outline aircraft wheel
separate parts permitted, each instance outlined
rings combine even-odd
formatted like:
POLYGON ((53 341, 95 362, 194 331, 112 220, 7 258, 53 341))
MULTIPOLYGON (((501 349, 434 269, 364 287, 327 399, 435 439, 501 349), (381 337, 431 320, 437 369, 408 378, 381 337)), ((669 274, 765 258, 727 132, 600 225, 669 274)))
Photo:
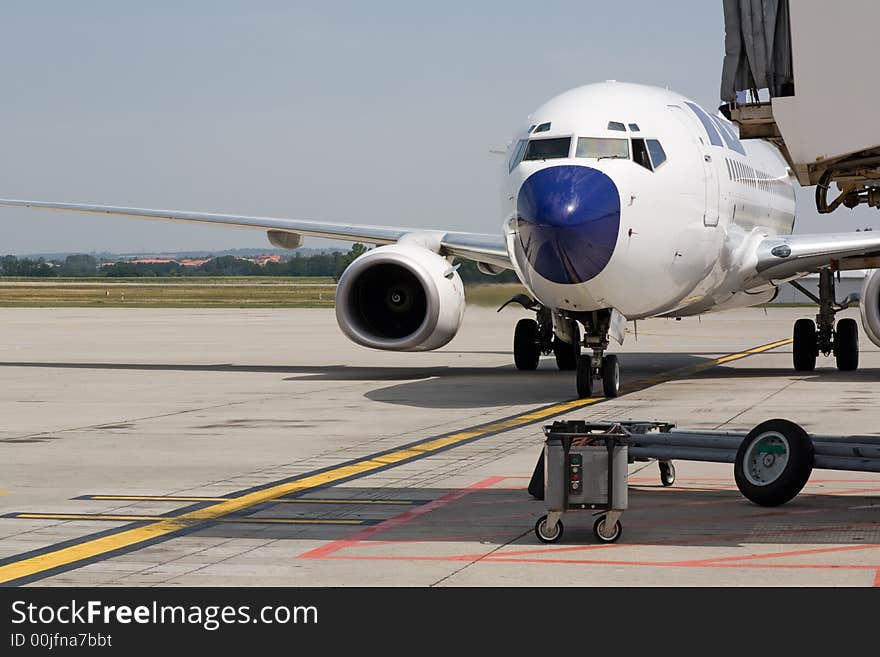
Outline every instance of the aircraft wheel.
POLYGON ((812 371, 815 369, 818 352, 816 327, 814 321, 810 319, 800 319, 795 322, 793 334, 793 363, 795 371, 812 371))
POLYGON ((785 419, 774 419, 763 422, 751 430, 741 444, 736 454, 734 476, 738 489, 747 499, 761 506, 777 506, 792 500, 806 484, 812 471, 814 452, 812 441, 802 427, 785 419))
POLYGON ((553 349, 558 369, 564 371, 568 371, 575 370, 577 366, 577 360, 580 354, 580 333, 577 324, 573 322, 574 343, 570 343, 566 342, 555 335, 553 339, 553 349))
POLYGON ((834 353, 838 370, 843 371, 853 371, 858 368, 859 360, 858 329, 857 323, 854 319, 848 318, 840 320, 837 324, 834 342, 834 353))
POLYGON ((593 396, 594 388, 594 381, 592 367, 592 358, 587 355, 582 355, 578 357, 576 374, 577 390, 577 394, 579 398, 588 398, 593 396))
POLYGON ((604 396, 607 398, 613 398, 619 395, 620 380, 619 363, 616 355, 608 355, 603 357, 602 362, 602 371, 601 369, 604 396))
POLYGON ((516 325, 514 335, 514 362, 518 370, 534 370, 538 367, 540 356, 540 350, 538 344, 538 325, 536 321, 531 319, 521 319, 516 325))

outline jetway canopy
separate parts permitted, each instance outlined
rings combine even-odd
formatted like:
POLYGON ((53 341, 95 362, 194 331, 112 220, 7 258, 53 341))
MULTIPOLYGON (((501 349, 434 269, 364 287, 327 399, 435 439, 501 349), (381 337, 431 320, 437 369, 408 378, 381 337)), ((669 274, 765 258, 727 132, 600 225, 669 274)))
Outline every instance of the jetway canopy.
POLYGON ((793 81, 789 8, 787 0, 724 0, 724 13, 726 30, 725 51, 722 74, 721 99, 728 102, 736 102, 738 92, 750 90, 756 98, 758 89, 769 89, 773 96, 792 95, 793 81))
POLYGON ((850 0, 840 3, 816 0, 723 0, 726 32, 725 56, 722 73, 721 98, 728 103, 720 109, 740 126, 742 138, 765 138, 780 147, 801 185, 818 185, 817 206, 820 212, 829 212, 842 204, 853 208, 861 202, 880 208, 880 85, 876 84, 878 48, 877 30, 880 26, 880 3, 875 0, 850 0), (829 204, 826 194, 831 181, 836 182, 840 195, 829 204))

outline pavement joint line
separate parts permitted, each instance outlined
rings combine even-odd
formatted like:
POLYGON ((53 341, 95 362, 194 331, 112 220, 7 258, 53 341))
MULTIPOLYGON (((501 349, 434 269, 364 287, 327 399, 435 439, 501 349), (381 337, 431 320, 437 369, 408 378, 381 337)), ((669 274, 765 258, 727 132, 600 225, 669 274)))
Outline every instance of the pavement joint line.
MULTIPOLYGON (((74 520, 123 522, 154 521, 163 519, 165 516, 143 515, 81 514, 49 513, 25 513, 10 514, 2 517, 20 519, 74 520)), ((361 525, 368 524, 375 521, 360 519, 328 519, 257 517, 222 517, 212 522, 231 523, 266 524, 321 524, 344 525, 361 525)))
MULTIPOLYGON (((244 490, 218 503, 200 503, 178 515, 161 517, 151 522, 138 522, 109 531, 81 537, 0 560, 0 586, 14 586, 31 582, 193 532, 225 516, 283 497, 307 492, 359 478, 414 461, 469 442, 602 402, 607 399, 591 397, 553 404, 484 424, 425 439, 355 460, 244 490)), ((682 368, 622 387, 621 394, 630 394, 676 378, 774 349, 793 342, 788 338, 743 350, 693 366, 682 368)), ((209 406, 213 408, 229 407, 239 402, 209 406)), ((195 408, 166 415, 175 415, 194 412, 195 408)))
MULTIPOLYGON (((298 498, 281 498, 273 500, 272 503, 329 504, 352 505, 392 505, 397 506, 425 504, 430 500, 390 499, 386 500, 368 499, 352 499, 314 498, 300 497, 298 498)), ((113 501, 201 502, 224 502, 230 498, 224 497, 173 496, 127 495, 84 495, 72 499, 78 500, 113 501)))

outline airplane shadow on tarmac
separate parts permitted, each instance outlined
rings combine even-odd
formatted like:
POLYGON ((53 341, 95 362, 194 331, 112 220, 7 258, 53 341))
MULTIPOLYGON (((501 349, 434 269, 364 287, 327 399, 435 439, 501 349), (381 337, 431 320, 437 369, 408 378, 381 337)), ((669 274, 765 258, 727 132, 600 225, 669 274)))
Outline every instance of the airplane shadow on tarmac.
MULTIPOLYGON (((476 489, 444 505, 419 513, 419 503, 440 499, 456 491, 451 489, 393 488, 393 494, 382 488, 343 488, 346 498, 414 500, 415 506, 269 503, 247 513, 248 524, 218 523, 199 530, 199 535, 230 538, 358 541, 339 548, 346 557, 381 556, 390 553, 400 558, 454 556, 448 547, 436 547, 436 543, 472 543, 455 548, 472 555, 475 542, 487 546, 485 551, 503 558, 503 553, 493 551, 500 545, 523 546, 541 545, 532 531, 536 520, 546 512, 543 502, 532 499, 518 484, 516 488, 476 489), (352 526, 325 524, 252 524, 259 518, 363 520, 364 525, 352 526), (384 527, 379 524, 394 519, 384 527)), ((659 484, 639 483, 630 487, 630 505, 622 519, 624 534, 619 546, 657 545, 676 546, 736 546, 746 544, 807 544, 820 540, 824 544, 880 544, 880 526, 877 522, 876 492, 868 490, 862 495, 832 493, 848 484, 831 481, 821 484, 829 493, 803 493, 787 505, 773 508, 759 507, 745 500, 734 487, 732 473, 729 482, 712 480, 710 488, 663 487, 659 484)), ((559 546, 594 545, 592 511, 573 511, 564 515, 565 534, 559 546)), ((821 480, 824 473, 818 471, 813 477, 821 480)))
MULTIPOLYGON (((364 395, 372 401, 423 408, 475 408, 530 404, 541 405, 573 399, 575 395, 575 376, 573 371, 558 371, 551 356, 543 359, 538 370, 522 372, 515 370, 512 365, 497 367, 428 366, 408 367, 372 367, 337 365, 282 365, 194 364, 30 362, 0 362, 0 367, 31 367, 40 368, 233 373, 241 372, 291 375, 286 380, 401 382, 394 385, 370 390, 364 395)), ((833 358, 819 364, 820 369, 812 373, 795 373, 791 368, 768 367, 716 366, 695 372, 683 372, 673 375, 676 380, 704 378, 788 378, 796 376, 807 382, 875 382, 880 380, 880 368, 864 368, 854 372, 840 372, 833 368, 833 358)), ((674 371, 699 366, 717 357, 717 353, 630 352, 619 354, 623 385, 674 371)))

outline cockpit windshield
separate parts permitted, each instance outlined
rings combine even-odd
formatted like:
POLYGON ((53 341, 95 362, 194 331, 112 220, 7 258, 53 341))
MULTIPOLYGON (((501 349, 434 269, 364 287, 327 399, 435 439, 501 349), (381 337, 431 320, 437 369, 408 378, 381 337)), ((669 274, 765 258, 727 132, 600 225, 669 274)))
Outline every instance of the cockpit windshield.
POLYGON ((522 160, 541 160, 550 159, 567 158, 569 154, 571 139, 570 137, 558 138, 536 139, 530 140, 524 156, 522 160))
POLYGON ((629 159, 629 140, 620 138, 605 138, 579 137, 577 142, 576 157, 581 158, 595 158, 599 159, 604 158, 625 159, 629 159))

